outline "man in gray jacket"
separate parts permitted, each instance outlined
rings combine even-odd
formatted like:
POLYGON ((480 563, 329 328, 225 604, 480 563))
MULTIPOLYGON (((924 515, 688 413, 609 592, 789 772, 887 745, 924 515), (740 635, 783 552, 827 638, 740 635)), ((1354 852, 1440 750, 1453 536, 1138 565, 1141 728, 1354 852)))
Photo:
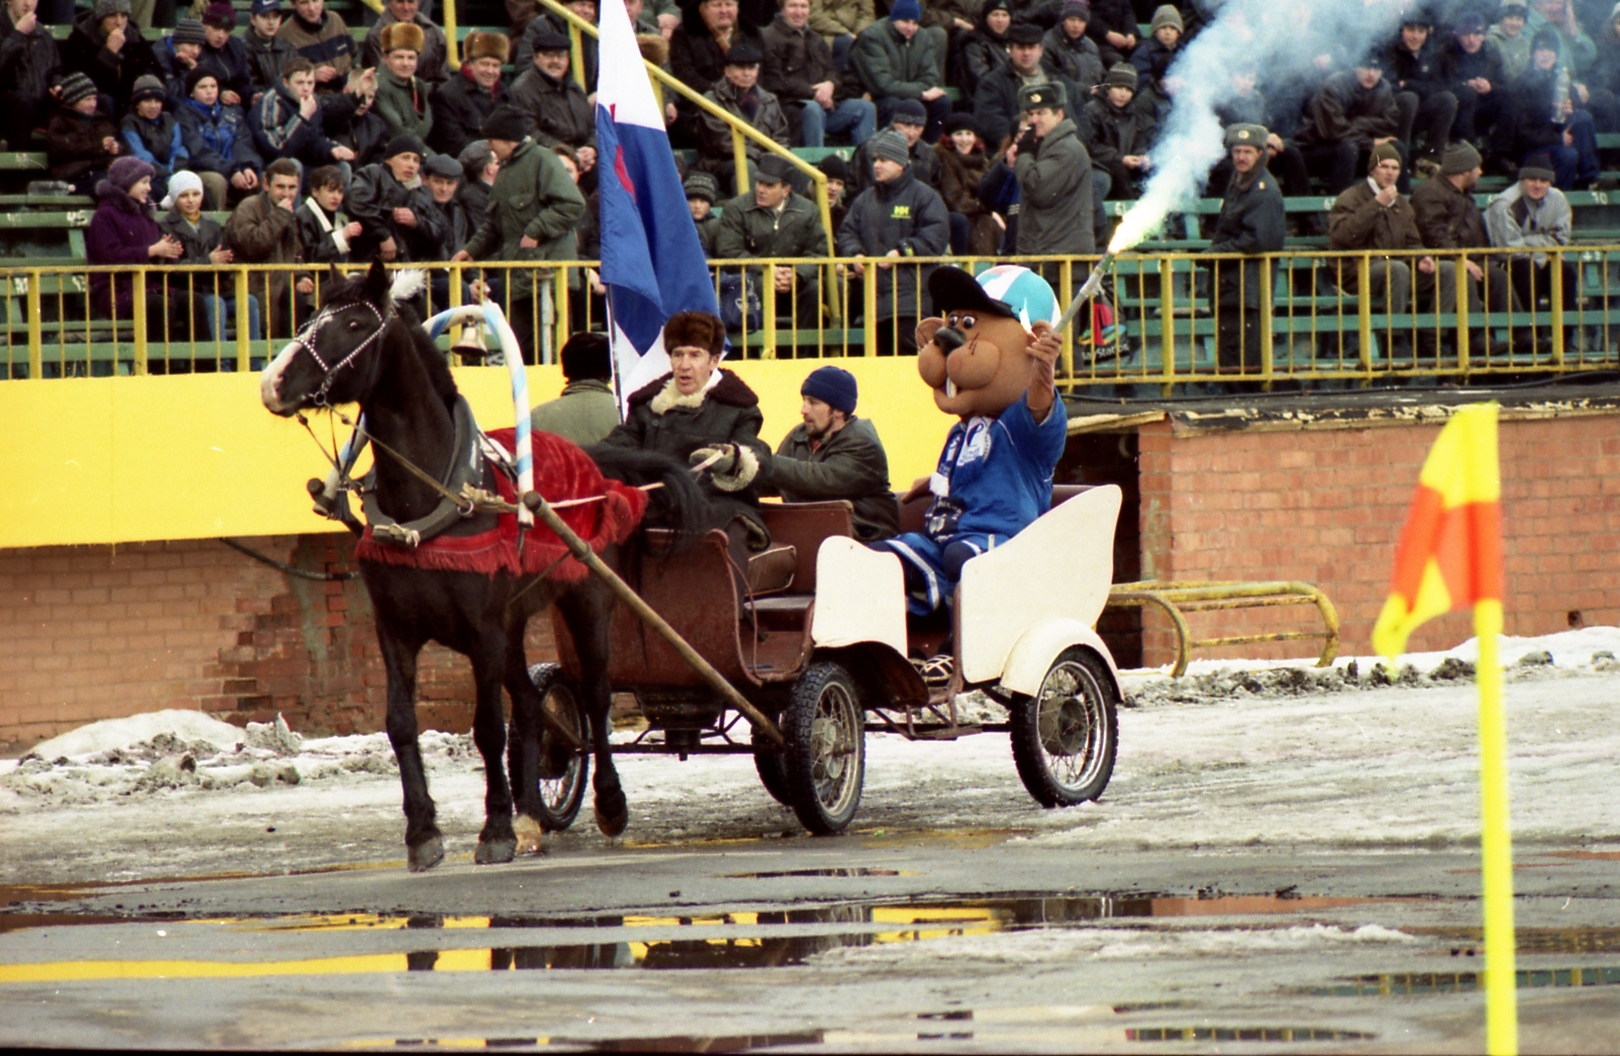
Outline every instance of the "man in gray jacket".
POLYGON ((849 500, 854 506, 854 531, 857 538, 868 543, 898 534, 900 509, 890 488, 885 450, 871 421, 855 417, 858 389, 854 374, 830 364, 814 370, 801 385, 801 423, 787 435, 762 471, 761 494, 779 495, 787 502, 849 500))
MULTIPOLYGON (((1017 248, 1019 255, 1042 254, 1092 255, 1096 252, 1096 208, 1090 158, 1072 120, 1066 116, 1066 92, 1060 83, 1044 83, 1022 87, 1019 93, 1019 107, 1029 125, 1008 152, 1021 190, 1017 248)), ((1056 286, 1055 271, 1045 277, 1056 286)), ((1077 269, 1076 281, 1083 279, 1083 269, 1077 269)))
MULTIPOLYGON (((1554 173, 1550 156, 1544 152, 1531 155, 1518 170, 1518 181, 1492 199, 1485 210, 1485 222, 1491 246, 1526 251, 1509 256, 1507 263, 1511 284, 1521 306, 1527 311, 1538 311, 1543 300, 1550 304, 1552 291, 1552 266, 1556 260, 1562 271, 1564 309, 1568 315, 1577 303, 1579 291, 1576 263, 1569 256, 1555 257, 1545 251, 1570 244, 1573 213, 1565 195, 1553 185, 1554 173)), ((1535 342, 1543 351, 1548 350, 1549 338, 1542 333, 1535 342)))

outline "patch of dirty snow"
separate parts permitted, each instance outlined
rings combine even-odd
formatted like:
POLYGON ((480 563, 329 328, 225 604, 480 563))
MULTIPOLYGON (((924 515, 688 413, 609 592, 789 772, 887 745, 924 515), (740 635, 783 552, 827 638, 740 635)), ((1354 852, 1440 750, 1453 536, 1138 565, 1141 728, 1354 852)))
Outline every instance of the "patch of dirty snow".
POLYGON ((78 728, 36 745, 28 754, 48 760, 60 758, 78 759, 107 751, 128 749, 161 736, 180 742, 202 742, 216 750, 230 747, 244 739, 245 730, 196 711, 182 710, 165 710, 156 712, 100 721, 78 728))

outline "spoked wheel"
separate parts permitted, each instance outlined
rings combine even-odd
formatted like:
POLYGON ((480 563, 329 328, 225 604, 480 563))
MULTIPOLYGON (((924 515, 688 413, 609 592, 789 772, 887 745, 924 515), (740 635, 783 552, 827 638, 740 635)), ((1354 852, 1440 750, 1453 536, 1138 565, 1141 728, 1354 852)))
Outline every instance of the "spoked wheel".
POLYGON ((864 777, 864 716, 854 679, 842 665, 828 660, 811 664, 795 685, 781 723, 788 747, 781 755, 787 803, 810 832, 819 835, 837 834, 847 827, 858 808, 864 777))
MULTIPOLYGON (((542 830, 548 832, 563 832, 573 823, 580 809, 588 780, 590 759, 589 750, 573 752, 547 732, 542 735, 538 784, 542 830)), ((544 707, 577 734, 581 744, 588 746, 591 741, 589 722, 572 689, 565 680, 560 666, 552 663, 540 663, 529 667, 529 677, 542 698, 544 707)))
POLYGON ((1110 779, 1117 749, 1118 732, 1116 692, 1103 661, 1088 649, 1073 647, 1062 653, 1049 669, 1035 697, 1019 696, 1010 707, 1012 752, 1020 778, 1032 797, 1045 807, 1071 806, 1100 797, 1110 779))
POLYGON ((756 770, 763 786, 773 799, 785 805, 789 803, 789 799, 783 767, 783 753, 770 747, 757 731, 752 735, 756 770))

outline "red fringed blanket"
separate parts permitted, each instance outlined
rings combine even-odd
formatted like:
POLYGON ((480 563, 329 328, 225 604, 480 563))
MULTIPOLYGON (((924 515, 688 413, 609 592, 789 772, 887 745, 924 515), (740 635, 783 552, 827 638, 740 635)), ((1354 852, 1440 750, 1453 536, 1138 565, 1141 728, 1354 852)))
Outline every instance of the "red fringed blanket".
MULTIPOLYGON (((473 535, 442 535, 413 548, 375 541, 368 526, 356 548, 358 560, 421 568, 494 574, 500 570, 515 575, 545 575, 564 582, 579 582, 589 573, 552 531, 539 522, 520 536, 515 515, 500 515, 497 529, 473 535)), ((577 445, 556 435, 537 431, 531 434, 537 490, 551 503, 603 495, 604 499, 557 510, 563 521, 598 553, 610 545, 622 543, 636 530, 647 507, 647 493, 603 476, 594 462, 577 445)), ((498 470, 494 475, 502 500, 517 502, 515 483, 498 470)), ((487 432, 489 438, 511 453, 514 447, 514 429, 487 432)))

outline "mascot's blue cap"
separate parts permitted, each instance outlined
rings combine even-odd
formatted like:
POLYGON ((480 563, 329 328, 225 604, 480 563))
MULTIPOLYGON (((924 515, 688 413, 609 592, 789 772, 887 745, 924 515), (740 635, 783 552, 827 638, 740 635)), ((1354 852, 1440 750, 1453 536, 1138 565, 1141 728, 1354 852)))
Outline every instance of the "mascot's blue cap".
POLYGON ((928 286, 935 313, 942 314, 956 310, 971 309, 1017 319, 1028 330, 1039 320, 1055 324, 1060 314, 1056 296, 1050 284, 1034 271, 1017 265, 996 265, 973 277, 958 267, 938 267, 930 276, 928 286))

